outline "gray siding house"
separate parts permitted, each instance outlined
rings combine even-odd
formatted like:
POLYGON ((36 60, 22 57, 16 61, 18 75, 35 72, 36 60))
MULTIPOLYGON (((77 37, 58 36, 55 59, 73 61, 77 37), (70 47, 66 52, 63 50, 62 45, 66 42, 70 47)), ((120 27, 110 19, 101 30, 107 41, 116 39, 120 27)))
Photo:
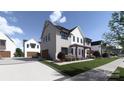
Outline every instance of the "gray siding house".
POLYGON ((54 24, 47 20, 48 21, 45 21, 44 27, 42 32, 41 39, 41 54, 43 58, 51 58, 53 60, 58 60, 57 57, 58 53, 61 52, 65 53, 66 55, 70 54, 76 57, 77 58, 84 59, 82 58, 87 58, 88 54, 91 49, 91 39, 85 37, 84 34, 81 33, 81 30, 79 26, 77 26, 71 29, 70 30, 65 28, 58 25, 54 25, 54 24))

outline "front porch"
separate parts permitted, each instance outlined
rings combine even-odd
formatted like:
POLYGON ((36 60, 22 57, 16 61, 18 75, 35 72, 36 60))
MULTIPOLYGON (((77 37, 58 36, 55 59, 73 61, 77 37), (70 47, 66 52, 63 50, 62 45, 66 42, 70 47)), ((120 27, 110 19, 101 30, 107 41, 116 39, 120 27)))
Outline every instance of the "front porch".
POLYGON ((70 53, 75 57, 78 59, 84 59, 92 57, 91 56, 91 47, 85 46, 74 44, 70 46, 69 49, 70 49, 69 53, 70 53))

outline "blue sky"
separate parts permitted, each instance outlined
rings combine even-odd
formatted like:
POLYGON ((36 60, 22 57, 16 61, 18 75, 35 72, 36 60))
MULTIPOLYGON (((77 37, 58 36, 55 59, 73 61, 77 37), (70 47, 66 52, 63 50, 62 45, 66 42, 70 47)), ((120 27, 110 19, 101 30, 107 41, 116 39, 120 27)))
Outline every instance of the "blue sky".
POLYGON ((29 11, 21 12, 22 11, 18 12, 16 11, 14 12, 3 11, 1 12, 0 13, 0 31, 5 32, 5 33, 10 35, 15 42, 17 43, 18 47, 19 47, 23 46, 21 44, 23 39, 28 39, 33 38, 37 40, 38 42, 40 39, 40 38, 44 23, 45 20, 49 20, 56 24, 63 26, 66 28, 70 29, 76 26, 80 26, 82 31, 85 35, 87 37, 91 38, 93 41, 102 39, 102 34, 105 32, 109 31, 108 25, 108 21, 110 20, 112 12, 102 12, 96 11, 98 12, 92 11, 93 12, 88 11, 87 13, 87 11, 83 12, 85 11, 80 12, 76 11, 71 12, 67 11, 63 12, 41 11, 35 11, 27 12, 29 11), (4 24, 3 27, 1 24, 4 24), (9 32, 7 31, 10 30, 9 32))

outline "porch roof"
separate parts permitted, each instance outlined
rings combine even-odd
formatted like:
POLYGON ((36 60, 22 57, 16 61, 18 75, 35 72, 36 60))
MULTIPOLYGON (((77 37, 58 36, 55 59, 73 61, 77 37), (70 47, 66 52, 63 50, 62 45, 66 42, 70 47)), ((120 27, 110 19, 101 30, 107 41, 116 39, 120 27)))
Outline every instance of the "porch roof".
POLYGON ((91 47, 80 45, 76 44, 72 44, 72 45, 69 46, 72 47, 77 47, 75 46, 80 47, 87 48, 91 48, 91 47))

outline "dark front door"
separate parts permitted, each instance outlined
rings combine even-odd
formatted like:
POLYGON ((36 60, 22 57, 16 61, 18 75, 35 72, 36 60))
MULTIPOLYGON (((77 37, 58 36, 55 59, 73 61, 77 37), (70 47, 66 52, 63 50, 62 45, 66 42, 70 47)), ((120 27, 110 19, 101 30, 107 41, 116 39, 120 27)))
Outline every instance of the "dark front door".
POLYGON ((82 56, 84 59, 85 55, 85 50, 82 50, 82 56))

